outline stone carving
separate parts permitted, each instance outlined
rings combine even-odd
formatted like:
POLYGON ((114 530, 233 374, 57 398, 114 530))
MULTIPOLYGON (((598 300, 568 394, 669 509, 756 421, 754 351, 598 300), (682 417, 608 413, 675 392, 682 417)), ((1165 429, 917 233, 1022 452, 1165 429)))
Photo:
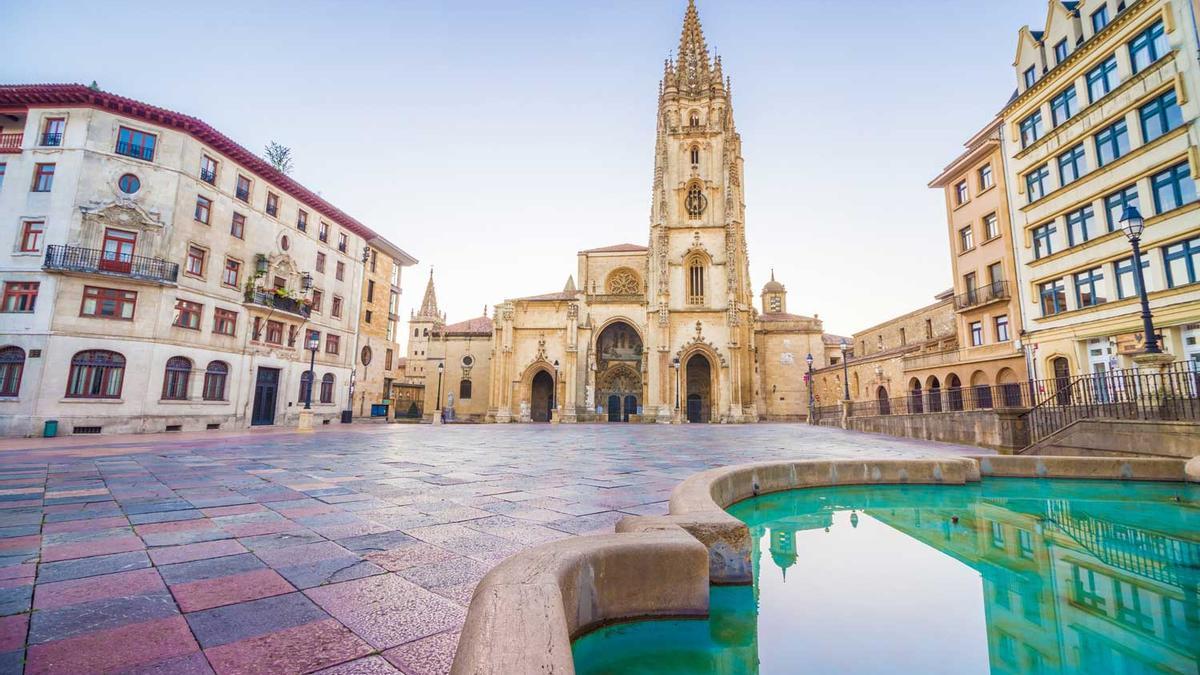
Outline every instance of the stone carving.
POLYGON ((637 274, 633 271, 627 268, 623 268, 614 271, 610 274, 608 279, 607 290, 609 294, 622 295, 632 295, 641 293, 641 284, 637 274))

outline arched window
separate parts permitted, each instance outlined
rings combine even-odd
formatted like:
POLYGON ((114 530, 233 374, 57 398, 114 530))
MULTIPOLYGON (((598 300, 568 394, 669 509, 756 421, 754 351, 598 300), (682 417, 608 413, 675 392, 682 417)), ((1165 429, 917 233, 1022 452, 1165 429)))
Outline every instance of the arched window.
POLYGON ((299 395, 298 402, 303 403, 309 400, 311 389, 312 373, 309 371, 305 371, 301 374, 299 395))
POLYGON ((104 350, 90 350, 77 353, 72 359, 66 396, 70 398, 119 398, 121 394, 125 364, 125 359, 120 353, 104 350))
POLYGON ((162 395, 162 400, 186 400, 188 395, 188 387, 192 364, 189 359, 182 357, 172 357, 167 362, 165 370, 162 395))
POLYGON ((427 338, 429 333, 427 328, 423 330, 423 336, 427 338))
POLYGON ((459 394, 459 400, 469 400, 472 396, 472 381, 468 379, 464 379, 460 381, 459 394))
POLYGON ((686 266, 687 274, 687 304, 692 305, 703 305, 705 302, 705 282, 706 268, 704 259, 697 255, 689 259, 686 266))
POLYGON ((203 399, 209 401, 221 401, 225 400, 226 387, 229 368, 227 364, 221 361, 213 361, 208 364, 205 374, 203 390, 203 399))
POLYGON ((332 373, 326 373, 323 377, 320 384, 320 403, 333 403, 334 387, 335 378, 332 373))
POLYGON ((22 377, 25 358, 25 350, 15 346, 8 346, 0 350, 0 396, 18 396, 22 377))
POLYGON ((692 165, 698 165, 700 162, 700 150, 698 146, 693 146, 690 150, 690 160, 692 165))
POLYGON ((689 126, 695 127, 700 126, 701 122, 700 115, 698 111, 691 111, 689 115, 689 126))
POLYGON ((689 189, 685 201, 685 208, 690 218, 697 219, 703 215, 707 205, 707 198, 703 193, 702 187, 698 184, 693 184, 689 189))

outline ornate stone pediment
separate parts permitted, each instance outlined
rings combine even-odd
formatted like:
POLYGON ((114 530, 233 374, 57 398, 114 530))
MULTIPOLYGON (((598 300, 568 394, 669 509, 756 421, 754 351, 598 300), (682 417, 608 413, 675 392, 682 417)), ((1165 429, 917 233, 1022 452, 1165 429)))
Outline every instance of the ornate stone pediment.
POLYGON ((115 201, 93 207, 80 207, 85 222, 96 222, 105 226, 129 229, 161 229, 166 226, 158 212, 149 212, 136 202, 130 199, 119 199, 115 201))
POLYGON ((675 353, 674 358, 681 359, 684 353, 695 346, 700 346, 707 347, 707 350, 716 356, 720 363, 720 367, 727 367, 728 365, 726 358, 716 347, 711 341, 704 338, 702 333, 703 329, 703 324, 698 320, 695 325, 696 334, 691 340, 683 344, 675 353))

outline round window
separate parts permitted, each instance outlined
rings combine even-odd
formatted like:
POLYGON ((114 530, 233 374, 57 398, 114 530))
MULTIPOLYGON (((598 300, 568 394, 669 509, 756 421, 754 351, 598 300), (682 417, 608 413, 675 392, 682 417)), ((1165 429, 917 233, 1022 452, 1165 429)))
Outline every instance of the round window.
POLYGON ((461 360, 462 365, 468 367, 472 366, 474 362, 473 356, 469 355, 464 355, 461 360))
POLYGON ((134 194, 140 190, 140 181, 134 174, 124 174, 119 178, 118 185, 119 189, 124 193, 129 194, 134 194))
POLYGON ((372 349, 368 346, 364 346, 361 351, 361 361, 364 366, 369 365, 372 359, 372 349))
POLYGON ((287 251, 290 247, 290 239, 286 234, 281 237, 280 243, 282 250, 287 251))

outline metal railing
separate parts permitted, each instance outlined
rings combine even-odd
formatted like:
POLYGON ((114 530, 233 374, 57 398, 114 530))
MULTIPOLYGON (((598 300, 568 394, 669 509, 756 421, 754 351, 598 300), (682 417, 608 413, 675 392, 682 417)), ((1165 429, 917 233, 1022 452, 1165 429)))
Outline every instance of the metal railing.
POLYGON ((1035 404, 1025 415, 1030 433, 1030 443, 1034 444, 1078 420, 1098 418, 1133 420, 1159 420, 1163 421, 1200 420, 1200 371, 1192 362, 1176 362, 1157 372, 1129 369, 1057 379, 1054 391, 1035 404))
POLYGON ((142 145, 125 142, 117 142, 115 153, 127 156, 152 162, 154 154, 154 146, 150 145, 142 145))
POLYGON ((1021 382, 1008 384, 937 388, 911 391, 902 396, 855 401, 851 402, 850 417, 887 415, 900 415, 1004 409, 1025 409, 1031 407, 1038 396, 1038 383, 1021 382))
POLYGON ((42 133, 40 145, 48 147, 56 147, 62 145, 63 134, 61 133, 48 132, 43 134, 42 133))
POLYGON ((216 176, 216 172, 213 170, 204 169, 202 168, 199 174, 200 179, 206 182, 211 184, 215 184, 216 176))
POLYGON ((954 296, 955 310, 962 310, 1000 300, 1008 299, 1010 296, 1009 285, 1008 281, 995 281, 985 285, 954 296))
POLYGON ((23 142, 23 133, 0 133, 0 153, 20 153, 23 142))
POLYGON ((170 283, 176 283, 178 276, 178 264, 160 259, 72 246, 52 245, 47 247, 43 269, 52 270, 103 274, 170 283))
POLYGON ((841 405, 828 405, 824 406, 813 406, 809 420, 811 424, 834 423, 838 422, 841 418, 841 405))
POLYGON ((236 198, 245 202, 248 202, 250 197, 250 192, 248 188, 237 187, 235 191, 236 198))
POLYGON ((269 307, 282 311, 298 315, 306 318, 311 314, 311 309, 304 301, 278 295, 273 293, 254 290, 246 293, 245 298, 246 303, 269 307))

